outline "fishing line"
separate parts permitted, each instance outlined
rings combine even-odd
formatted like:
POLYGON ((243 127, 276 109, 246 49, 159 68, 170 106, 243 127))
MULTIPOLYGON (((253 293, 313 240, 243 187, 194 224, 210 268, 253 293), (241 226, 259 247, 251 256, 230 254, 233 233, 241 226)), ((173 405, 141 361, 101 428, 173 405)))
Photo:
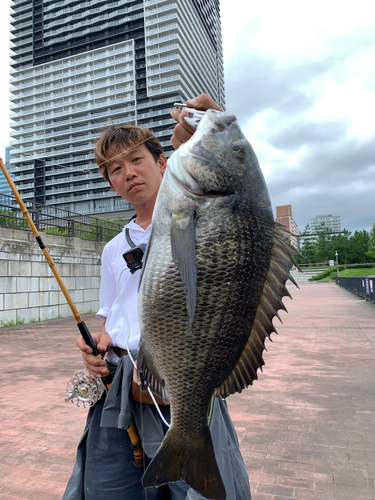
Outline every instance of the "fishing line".
MULTIPOLYGON (((140 401, 141 405, 140 406, 141 424, 142 435, 141 442, 143 439, 143 433, 144 429, 143 418, 143 412, 142 395, 142 391, 140 391, 140 401)), ((146 455, 147 454, 143 453, 143 469, 145 473, 146 467, 146 455)), ((148 498, 147 488, 143 488, 145 492, 145 500, 149 499, 148 498)))
MULTIPOLYGON (((124 150, 115 156, 110 159, 103 162, 99 164, 94 163, 86 169, 81 168, 72 166, 68 166, 60 164, 52 160, 45 160, 38 158, 34 158, 32 159, 43 163, 47 166, 51 166, 60 167, 66 172, 76 172, 74 171, 82 172, 88 174, 94 174, 99 172, 93 172, 91 169, 99 167, 104 164, 128 152, 142 144, 152 138, 159 139, 154 135, 152 133, 150 137, 138 143, 130 148, 124 150)), ((160 132, 163 134, 170 129, 175 127, 178 123, 175 123, 160 132)), ((45 149, 45 142, 44 144, 44 151, 45 149)))
MULTIPOLYGON (((122 271, 119 276, 116 287, 117 292, 117 296, 121 310, 125 319, 126 323, 126 337, 125 342, 127 351, 133 365, 135 369, 137 369, 137 365, 134 359, 131 354, 128 344, 130 339, 130 327, 127 315, 123 306, 122 301, 120 295, 120 290, 119 288, 122 275, 125 271, 131 271, 126 266, 122 271)), ((171 425, 167 422, 162 414, 159 406, 155 399, 150 387, 146 387, 149 393, 162 420, 169 429, 171 425)))
MULTIPOLYGON (((104 164, 109 162, 135 148, 152 138, 156 138, 158 141, 157 137, 152 134, 150 134, 152 135, 148 138, 138 143, 130 148, 126 149, 115 156, 111 157, 111 158, 100 163, 98 166, 99 167, 104 164)), ((173 124, 162 131, 163 134, 165 132, 173 127, 173 129, 176 125, 177 124, 173 124)))
MULTIPOLYGON (((88 174, 95 174, 90 170, 85 170, 78 167, 74 167, 70 166, 62 165, 54 161, 35 158, 32 159, 42 162, 46 165, 61 167, 65 171, 70 172, 79 171, 88 174)), ((124 150, 113 158, 116 158, 139 146, 147 141, 152 138, 158 138, 154 135, 152 133, 150 137, 142 141, 130 148, 124 150)), ((47 337, 51 340, 59 345, 62 345, 58 341, 54 340, 48 333, 44 325, 44 321, 41 314, 40 320, 43 330, 47 337)), ((148 389, 151 397, 154 402, 159 414, 168 427, 170 426, 165 420, 160 411, 158 404, 157 404, 153 395, 149 388, 148 389)), ((127 317, 122 305, 121 300, 118 293, 119 302, 121 309, 128 324, 127 317)), ((106 160, 98 165, 93 163, 90 169, 98 167, 111 160, 106 160)), ((178 123, 175 123, 163 130, 161 133, 162 134, 168 130, 175 127, 178 123)), ((44 136, 44 141, 43 145, 44 153, 46 153, 46 136, 44 136)), ((44 124, 44 129, 46 126, 46 120, 45 109, 44 114, 43 120, 44 124)), ((132 361, 132 364, 136 366, 134 361, 128 348, 129 355, 132 361)), ((46 304, 41 306, 41 312, 43 307, 47 306, 46 304)), ((131 334, 129 330, 128 335, 131 334)))

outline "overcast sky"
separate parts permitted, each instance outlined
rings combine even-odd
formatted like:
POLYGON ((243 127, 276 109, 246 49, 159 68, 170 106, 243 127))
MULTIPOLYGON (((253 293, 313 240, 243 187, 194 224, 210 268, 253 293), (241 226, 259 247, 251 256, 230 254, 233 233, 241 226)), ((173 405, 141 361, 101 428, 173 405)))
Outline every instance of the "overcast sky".
MULTIPOLYGON (((253 146, 267 181, 273 206, 292 204, 294 219, 302 230, 314 215, 327 214, 340 215, 342 227, 352 230, 370 229, 375 220, 375 6, 374 0, 357 0, 353 2, 330 0, 307 2, 299 0, 266 0, 251 2, 247 0, 221 0, 227 107, 228 113, 235 114, 246 136, 253 146)), ((9 9, 7 0, 2 0, 0 7, 0 54, 2 71, 0 82, 0 155, 4 156, 4 147, 9 144, 8 58, 9 46, 8 24, 9 9)))

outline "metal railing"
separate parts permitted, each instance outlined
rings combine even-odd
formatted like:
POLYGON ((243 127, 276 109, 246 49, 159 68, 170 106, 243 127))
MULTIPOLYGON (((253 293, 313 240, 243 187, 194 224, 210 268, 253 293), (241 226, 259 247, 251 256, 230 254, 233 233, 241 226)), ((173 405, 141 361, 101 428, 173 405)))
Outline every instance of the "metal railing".
POLYGON ((336 278, 336 284, 345 289, 357 295, 362 298, 369 300, 373 305, 375 302, 375 276, 357 276, 355 277, 340 277, 336 278))
MULTIPOLYGON (((111 221, 98 218, 61 209, 51 206, 43 205, 30 200, 24 200, 25 205, 31 216, 38 231, 59 236, 72 237, 77 237, 86 240, 107 242, 120 233, 126 221, 111 221)), ((3 194, 0 194, 0 227, 4 227, 23 230, 30 231, 30 227, 24 217, 15 197, 3 194)))

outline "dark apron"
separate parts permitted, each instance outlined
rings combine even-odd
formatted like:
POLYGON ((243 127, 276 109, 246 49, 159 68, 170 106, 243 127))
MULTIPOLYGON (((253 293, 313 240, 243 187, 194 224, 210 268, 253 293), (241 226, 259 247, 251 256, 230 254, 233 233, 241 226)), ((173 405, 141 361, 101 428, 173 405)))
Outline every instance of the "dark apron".
MULTIPOLYGON (((110 366, 111 371, 116 370, 111 388, 106 396, 104 404, 100 402, 94 406, 102 406, 100 426, 111 433, 110 429, 117 433, 119 429, 125 430, 129 427, 133 417, 141 438, 144 451, 149 459, 153 457, 161 444, 167 429, 153 405, 141 404, 132 400, 132 392, 133 366, 128 355, 120 358, 117 369, 115 365, 110 366)), ((227 500, 251 500, 249 481, 245 465, 239 449, 239 445, 236 433, 228 412, 226 402, 219 398, 215 398, 213 408, 210 428, 216 459, 225 486, 227 500)), ((78 446, 76 460, 73 471, 62 500, 85 500, 84 485, 87 443, 95 407, 90 409, 87 420, 86 426, 78 446)), ((147 498, 182 500, 206 500, 202 496, 186 486, 184 482, 180 481, 168 485, 172 492, 167 492, 164 486, 157 488, 147 489, 147 498)), ((170 418, 169 406, 165 406, 160 408, 168 423, 170 418)), ((131 495, 127 494, 123 499, 130 500, 131 495)), ((133 357, 137 357, 137 351, 132 351, 133 357)), ((135 495, 134 499, 139 500, 140 496, 135 495)), ((110 493, 107 498, 112 498, 110 493)))

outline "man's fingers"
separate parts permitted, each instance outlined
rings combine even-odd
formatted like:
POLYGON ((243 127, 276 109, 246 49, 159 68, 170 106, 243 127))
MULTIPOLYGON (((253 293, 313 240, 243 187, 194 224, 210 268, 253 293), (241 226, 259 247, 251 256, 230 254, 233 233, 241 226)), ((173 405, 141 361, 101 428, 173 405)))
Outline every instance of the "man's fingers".
POLYGON ((106 373, 107 369, 106 364, 104 360, 100 358, 96 358, 95 356, 88 354, 82 353, 83 362, 85 366, 91 375, 96 377, 100 377, 106 373))
MULTIPOLYGON (((193 135, 196 129, 187 123, 184 118, 188 115, 187 110, 172 109, 171 116, 179 123, 175 126, 171 140, 172 146, 177 150, 181 144, 187 142, 193 135)), ((220 106, 207 94, 202 94, 185 102, 187 107, 205 111, 208 109, 221 110, 220 106)))
POLYGON ((175 136, 176 135, 173 135, 170 140, 171 140, 172 145, 175 150, 177 150, 180 146, 182 143, 182 142, 178 140, 175 136))
POLYGON ((181 115, 181 111, 179 109, 175 108, 173 109, 172 109, 170 113, 172 117, 175 121, 180 122, 182 121, 181 115))
POLYGON ((87 363, 84 362, 84 364, 89 373, 94 377, 99 378, 103 377, 108 371, 106 367, 96 367, 87 363))
MULTIPOLYGON (((86 343, 81 336, 76 343, 77 347, 81 350, 83 362, 85 366, 91 375, 99 378, 108 372, 105 361, 101 358, 97 358, 92 354, 92 350, 86 343)), ((108 351, 112 345, 112 341, 110 336, 106 333, 95 333, 91 335, 100 353, 104 355, 108 351)))
POLYGON ((174 148, 174 149, 178 149, 181 144, 187 142, 191 138, 194 133, 196 129, 187 123, 183 118, 188 114, 185 112, 178 112, 177 120, 180 122, 174 127, 173 134, 171 138, 171 142, 174 148))
POLYGON ((204 111, 208 109, 212 109, 220 111, 221 109, 219 105, 207 94, 202 94, 192 99, 187 100, 186 102, 187 106, 193 108, 204 111))
POLYGON ((182 142, 185 142, 191 138, 191 137, 194 133, 196 129, 185 122, 185 123, 176 125, 173 131, 173 136, 174 134, 176 138, 182 142))
POLYGON ((98 350, 102 353, 104 354, 106 352, 112 347, 112 340, 110 336, 106 333, 101 333, 100 336, 99 341, 97 345, 98 350))
POLYGON ((79 349, 84 353, 92 354, 92 349, 88 346, 82 337, 81 337, 77 340, 76 344, 79 349))

